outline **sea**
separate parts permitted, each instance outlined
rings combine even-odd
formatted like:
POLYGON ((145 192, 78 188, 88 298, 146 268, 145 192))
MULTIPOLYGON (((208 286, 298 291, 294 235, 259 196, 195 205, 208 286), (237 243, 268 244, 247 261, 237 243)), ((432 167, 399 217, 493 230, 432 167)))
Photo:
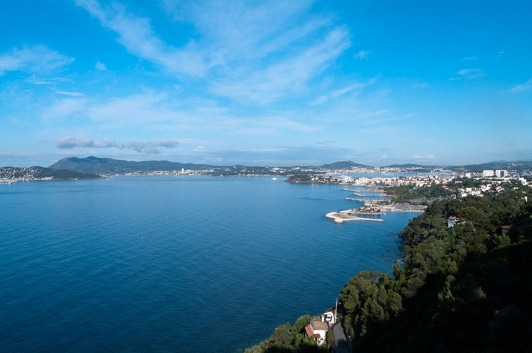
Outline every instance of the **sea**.
MULTIPOLYGON (((340 185, 293 184, 266 177, 154 176, 117 177, 110 179, 67 181, 23 182, 0 184, 0 352, 76 352, 241 352, 269 337, 277 326, 287 322, 293 323, 303 314, 317 315, 334 306, 339 293, 348 280, 361 270, 374 270, 391 273, 392 264, 401 257, 399 233, 417 213, 389 213, 382 216, 384 222, 353 221, 336 224, 323 216, 327 213, 361 206, 360 202, 345 200, 353 194, 340 185)), ((379 198, 377 193, 359 187, 357 193, 370 198, 379 198)))

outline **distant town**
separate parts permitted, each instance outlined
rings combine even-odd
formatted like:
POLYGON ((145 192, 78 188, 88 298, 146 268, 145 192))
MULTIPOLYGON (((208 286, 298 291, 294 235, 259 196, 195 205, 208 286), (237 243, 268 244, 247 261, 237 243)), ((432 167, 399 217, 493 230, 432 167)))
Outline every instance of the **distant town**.
POLYGON ((445 184, 450 180, 457 178, 487 178, 501 180, 516 180, 526 185, 532 176, 532 162, 493 162, 475 165, 447 167, 425 166, 411 164, 376 167, 363 165, 349 161, 342 161, 320 166, 301 166, 281 167, 245 166, 241 165, 227 166, 217 166, 198 164, 187 164, 165 161, 153 161, 137 162, 94 157, 80 158, 64 158, 50 167, 32 167, 28 168, 10 167, 0 167, 0 183, 8 183, 24 181, 72 180, 113 177, 118 175, 131 176, 146 175, 159 176, 163 175, 170 176, 200 175, 223 176, 261 176, 286 177, 287 182, 298 183, 344 183, 368 186, 398 186, 405 185, 420 186, 436 184, 445 184))

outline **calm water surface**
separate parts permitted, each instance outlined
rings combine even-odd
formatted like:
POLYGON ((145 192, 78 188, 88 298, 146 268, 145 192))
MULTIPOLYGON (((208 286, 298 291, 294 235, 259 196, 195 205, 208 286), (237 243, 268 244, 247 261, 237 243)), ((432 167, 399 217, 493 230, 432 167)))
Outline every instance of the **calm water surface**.
POLYGON ((336 185, 295 185, 269 178, 153 177, 120 177, 110 180, 17 183, 0 186, 0 352, 240 352, 268 337, 276 326, 305 314, 318 314, 334 304, 336 296, 346 282, 360 270, 371 269, 390 272, 393 261, 400 257, 398 233, 416 213, 385 214, 383 223, 359 222, 336 224, 324 218, 325 213, 359 206, 356 202, 343 199, 353 195, 336 185))

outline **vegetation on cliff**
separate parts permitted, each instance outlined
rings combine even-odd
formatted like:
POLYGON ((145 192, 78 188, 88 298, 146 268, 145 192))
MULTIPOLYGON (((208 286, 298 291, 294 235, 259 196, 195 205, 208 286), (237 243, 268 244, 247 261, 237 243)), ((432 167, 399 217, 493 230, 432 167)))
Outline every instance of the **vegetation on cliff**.
POLYGON ((277 327, 271 337, 255 346, 246 349, 245 353, 289 353, 293 352, 308 353, 327 353, 329 351, 326 345, 318 347, 315 342, 314 338, 307 337, 305 334, 305 326, 311 322, 311 316, 305 315, 297 319, 293 326, 287 323, 277 327))
POLYGON ((404 265, 394 264, 394 278, 375 272, 366 271, 358 274, 347 283, 340 295, 344 311, 344 325, 352 339, 354 349, 359 352, 529 352, 532 340, 532 267, 528 259, 532 251, 532 204, 528 201, 532 196, 532 190, 515 187, 503 192, 485 197, 470 197, 461 200, 453 199, 434 201, 424 214, 411 221, 401 234, 404 246, 404 265), (447 223, 450 216, 453 223, 447 223))

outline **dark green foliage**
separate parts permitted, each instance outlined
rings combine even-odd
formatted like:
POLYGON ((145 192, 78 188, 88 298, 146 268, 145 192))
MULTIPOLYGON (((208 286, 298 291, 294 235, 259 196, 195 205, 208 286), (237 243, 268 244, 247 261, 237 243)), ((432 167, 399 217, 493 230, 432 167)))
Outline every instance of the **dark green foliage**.
POLYGON ((270 338, 253 347, 246 349, 245 353, 294 353, 292 352, 311 353, 328 352, 327 346, 318 347, 313 338, 306 337, 305 332, 305 326, 309 324, 311 320, 310 315, 304 315, 297 319, 294 325, 292 326, 288 323, 282 325, 275 328, 274 332, 270 338))
POLYGON ((393 267, 394 278, 368 271, 361 272, 349 281, 340 294, 345 312, 344 323, 353 340, 354 350, 358 352, 532 352, 532 263, 529 259, 532 252, 532 204, 525 199, 532 200, 532 189, 510 187, 506 191, 480 198, 453 199, 436 201, 427 208, 425 213, 412 221, 401 233, 404 245, 404 268, 397 263, 393 267), (450 215, 459 217, 455 227, 447 227, 446 220, 450 215), (509 234, 502 234, 503 225, 509 226, 509 234))
POLYGON ((99 158, 91 156, 92 157, 80 158, 72 157, 64 158, 49 167, 52 169, 63 169, 88 173, 111 174, 119 173, 120 174, 132 172, 160 171, 179 170, 182 168, 196 170, 201 170, 211 168, 211 166, 198 164, 188 164, 166 161, 141 161, 143 162, 119 160, 108 158, 99 158))
POLYGON ((350 169, 354 167, 373 168, 369 166, 357 163, 350 161, 338 161, 333 163, 329 164, 322 165, 321 167, 327 169, 350 169))
POLYGON ((445 199, 450 199, 454 192, 441 185, 433 184, 431 186, 423 187, 401 186, 385 188, 387 193, 393 196, 393 201, 400 203, 429 203, 434 200, 445 199))

